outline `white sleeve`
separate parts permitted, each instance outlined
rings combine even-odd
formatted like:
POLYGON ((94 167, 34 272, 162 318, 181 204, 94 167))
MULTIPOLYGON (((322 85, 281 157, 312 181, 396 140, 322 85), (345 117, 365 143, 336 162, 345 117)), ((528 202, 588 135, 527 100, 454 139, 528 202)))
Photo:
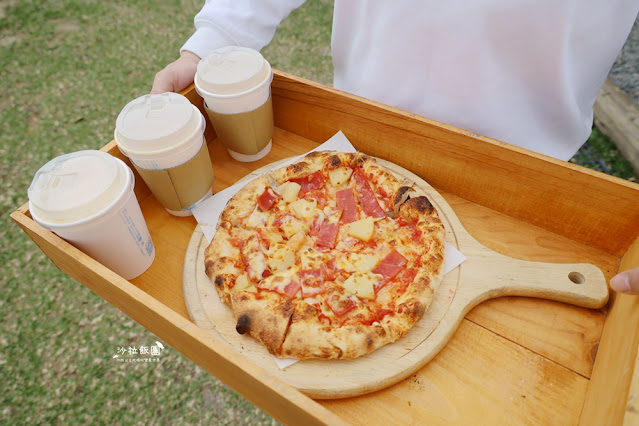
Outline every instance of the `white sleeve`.
POLYGON ((206 0, 205 4, 194 19, 196 30, 179 51, 187 50, 196 54, 202 58, 206 56, 212 51, 218 48, 230 45, 235 45, 252 48, 259 51, 271 41, 279 24, 294 10, 303 4, 307 0, 206 0))

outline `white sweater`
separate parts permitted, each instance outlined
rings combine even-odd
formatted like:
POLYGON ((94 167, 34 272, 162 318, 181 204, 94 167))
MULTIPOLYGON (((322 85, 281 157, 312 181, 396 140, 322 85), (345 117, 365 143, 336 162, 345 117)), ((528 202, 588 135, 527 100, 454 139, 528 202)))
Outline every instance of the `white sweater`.
MULTIPOLYGON (((639 0, 450 0, 446 1, 418 0, 335 0, 332 36, 332 53, 334 65, 334 86, 339 89, 531 150, 565 160, 570 159, 587 139, 591 131, 595 99, 628 35, 639 11, 639 0)), ((240 45, 260 50, 270 42, 279 23, 305 0, 208 0, 195 19, 196 32, 182 48, 203 57, 216 48, 228 45, 240 45)))

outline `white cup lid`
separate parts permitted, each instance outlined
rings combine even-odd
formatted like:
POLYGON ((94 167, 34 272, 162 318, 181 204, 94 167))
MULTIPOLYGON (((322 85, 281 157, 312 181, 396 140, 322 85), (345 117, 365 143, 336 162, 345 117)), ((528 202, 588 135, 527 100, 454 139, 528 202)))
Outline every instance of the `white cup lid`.
POLYGON ((189 140, 196 131, 201 131, 203 120, 199 112, 186 97, 177 93, 168 92, 159 94, 148 94, 135 99, 127 104, 122 110, 116 120, 115 139, 118 146, 126 155, 147 154, 174 148, 189 140))
POLYGON ((237 46, 228 46, 214 51, 198 63, 197 72, 197 80, 200 88, 213 94, 220 95, 236 94, 252 89, 269 77, 269 69, 263 56, 258 51, 248 48, 237 46))
POLYGON ((126 171, 116 158, 104 152, 95 150, 84 150, 57 157, 47 163, 37 171, 28 190, 29 205, 32 216, 42 222, 55 224, 72 223, 92 216, 104 210, 120 195, 126 183, 126 171))

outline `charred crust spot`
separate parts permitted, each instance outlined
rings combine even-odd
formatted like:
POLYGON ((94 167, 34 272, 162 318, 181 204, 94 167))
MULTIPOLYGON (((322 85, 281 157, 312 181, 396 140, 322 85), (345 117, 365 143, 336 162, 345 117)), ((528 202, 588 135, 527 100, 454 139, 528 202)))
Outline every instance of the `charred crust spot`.
POLYGON ((210 277, 213 271, 214 266, 215 262, 212 260, 210 259, 205 261, 205 271, 207 275, 208 276, 210 277))
POLYGON ((317 308, 314 307, 305 303, 304 303, 302 307, 297 309, 295 313, 296 319, 296 320, 300 321, 304 321, 309 320, 317 316, 317 308))
POLYGON ((342 165, 342 162, 339 156, 335 155, 333 155, 329 157, 328 162, 328 167, 331 168, 336 168, 342 165))
POLYGON ((315 159, 313 158, 318 157, 324 154, 323 153, 322 151, 315 151, 308 153, 305 157, 305 158, 310 159, 315 159))
POLYGON ((421 303, 411 302, 401 303, 400 307, 403 308, 403 313, 406 317, 411 318, 417 320, 421 319, 424 314, 426 310, 425 306, 421 303))
POLYGON ((249 298, 248 294, 247 294, 243 292, 239 292, 234 295, 237 300, 242 302, 248 300, 249 298))
POLYGON ((372 349, 374 344, 374 341, 369 335, 366 339, 366 341, 367 349, 370 350, 372 349))
POLYGON ((214 281, 217 286, 221 288, 223 286, 224 282, 225 281, 223 276, 221 275, 217 275, 214 281))
POLYGON ((413 313, 417 318, 421 318, 424 314, 426 310, 424 305, 421 303, 416 303, 413 308, 413 313))
POLYGON ((429 213, 433 211, 434 207, 428 198, 424 196, 419 196, 421 197, 412 198, 406 201, 405 205, 409 205, 417 210, 422 213, 429 213))
POLYGON ((412 188, 408 186, 403 186, 401 187, 400 187, 395 196, 393 204, 396 205, 400 203, 404 200, 408 200, 408 196, 407 192, 412 191, 412 188))
POLYGON ((293 313, 294 309, 293 303, 291 299, 286 299, 283 303, 277 304, 277 305, 273 307, 273 312, 284 317, 291 317, 293 313))
POLYGON ((362 155, 357 160, 357 162, 359 166, 363 166, 366 163, 370 161, 370 159, 368 156, 362 155))
POLYGON ((309 165, 305 162, 301 161, 302 162, 295 163, 289 166, 289 170, 294 174, 299 173, 305 170, 308 166, 309 165))
POLYGON ((230 230, 232 227, 232 225, 228 222, 224 221, 220 223, 220 228, 226 230, 230 230))
POLYGON ((250 330, 250 322, 251 324, 250 318, 248 315, 244 314, 238 318, 236 326, 236 330, 239 334, 243 335, 244 334, 250 330))

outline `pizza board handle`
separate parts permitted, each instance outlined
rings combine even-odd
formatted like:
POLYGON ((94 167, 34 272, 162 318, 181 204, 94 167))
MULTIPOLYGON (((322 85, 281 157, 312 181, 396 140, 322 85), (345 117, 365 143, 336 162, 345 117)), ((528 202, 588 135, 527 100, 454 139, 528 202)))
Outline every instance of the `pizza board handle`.
MULTIPOLYGON (((558 264, 520 260, 503 255, 487 248, 466 234, 463 253, 467 256, 467 260, 459 266, 460 271, 459 285, 447 310, 434 330, 415 350, 405 356, 405 361, 412 364, 412 368, 406 371, 411 374, 429 362, 448 342, 467 313, 483 301, 504 296, 517 296, 534 297, 567 303, 587 308, 596 309, 603 307, 608 302, 609 292, 606 280, 601 270, 593 265, 584 263, 574 264, 558 264)), ((465 231, 460 227, 457 231, 465 231)))
POLYGON ((466 251, 468 260, 461 265, 459 286, 455 297, 461 305, 465 305, 463 315, 484 300, 504 296, 519 296, 534 297, 553 300, 593 309, 601 308, 607 303, 609 294, 607 283, 602 271, 595 266, 587 263, 571 264, 537 262, 515 259, 493 251, 475 241, 466 251))

